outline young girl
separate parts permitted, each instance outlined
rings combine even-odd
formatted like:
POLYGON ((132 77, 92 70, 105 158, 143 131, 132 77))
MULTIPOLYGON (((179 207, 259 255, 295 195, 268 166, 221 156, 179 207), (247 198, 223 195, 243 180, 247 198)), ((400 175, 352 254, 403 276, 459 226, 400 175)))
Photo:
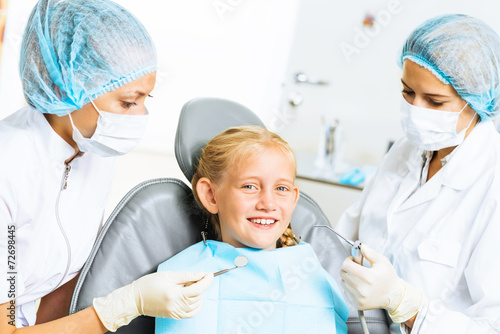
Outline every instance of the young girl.
POLYGON ((211 140, 203 150, 192 184, 195 199, 208 218, 205 229, 210 226, 216 240, 201 242, 192 246, 160 265, 157 271, 202 271, 213 272, 234 267, 234 259, 241 254, 249 258, 247 266, 230 271, 215 278, 205 295, 200 312, 194 318, 183 320, 156 318, 156 333, 277 333, 301 332, 332 333, 347 333, 346 321, 348 309, 333 278, 322 268, 311 246, 304 242, 299 242, 292 232, 290 220, 300 192, 294 182, 296 174, 296 162, 293 152, 287 143, 277 135, 263 128, 254 126, 243 126, 226 130, 211 140))

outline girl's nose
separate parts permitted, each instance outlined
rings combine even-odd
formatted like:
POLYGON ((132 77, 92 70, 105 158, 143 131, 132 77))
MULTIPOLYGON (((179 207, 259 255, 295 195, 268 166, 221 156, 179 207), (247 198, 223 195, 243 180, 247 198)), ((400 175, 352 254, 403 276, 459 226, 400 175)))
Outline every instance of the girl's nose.
POLYGON ((259 210, 268 211, 272 211, 276 209, 276 203, 273 191, 271 190, 263 190, 260 194, 259 201, 258 199, 257 205, 257 209, 259 210))

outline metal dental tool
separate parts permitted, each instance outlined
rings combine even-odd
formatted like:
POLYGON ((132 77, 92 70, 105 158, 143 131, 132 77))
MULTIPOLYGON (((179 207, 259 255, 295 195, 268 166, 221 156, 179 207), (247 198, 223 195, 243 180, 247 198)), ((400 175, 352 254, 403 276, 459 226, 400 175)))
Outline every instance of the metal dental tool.
MULTIPOLYGON (((241 256, 236 257, 234 261, 235 267, 230 268, 219 271, 214 273, 214 277, 225 273, 234 269, 239 268, 245 267, 248 263, 248 259, 246 256, 240 255, 241 256)), ((184 284, 184 287, 187 287, 199 281, 189 281, 184 284)))
POLYGON ((241 255, 237 257, 236 257, 234 261, 235 267, 222 270, 215 273, 214 272, 214 277, 225 273, 229 271, 234 269, 239 268, 245 267, 248 263, 248 258, 245 256, 241 255))
MULTIPOLYGON (((358 241, 353 242, 347 239, 335 231, 331 226, 325 225, 313 225, 313 227, 323 227, 328 229, 334 233, 340 238, 344 241, 351 246, 351 255, 356 263, 363 266, 363 257, 360 250, 361 243, 358 239, 358 241)), ((358 310, 358 316, 360 320, 361 327, 364 334, 369 334, 363 310, 358 310)))

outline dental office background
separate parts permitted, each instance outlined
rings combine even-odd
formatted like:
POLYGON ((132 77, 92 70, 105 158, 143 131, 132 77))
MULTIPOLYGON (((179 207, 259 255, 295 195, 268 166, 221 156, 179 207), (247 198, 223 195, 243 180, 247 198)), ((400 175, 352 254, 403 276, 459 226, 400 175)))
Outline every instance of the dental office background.
MULTIPOLYGON (((369 178, 381 161, 391 142, 403 135, 399 122, 400 84, 401 69, 397 66, 398 52, 406 36, 427 18, 446 13, 463 13, 481 18, 500 34, 500 1, 490 0, 277 0, 115 0, 132 12, 143 22, 156 43, 160 68, 152 98, 147 103, 150 119, 145 137, 139 146, 128 155, 118 158, 117 173, 112 194, 106 209, 108 215, 126 192, 141 181, 156 177, 175 177, 187 182, 177 165, 174 155, 174 139, 179 114, 183 104, 193 98, 205 96, 231 99, 249 107, 263 120, 267 127, 276 132, 289 142, 298 155, 299 188, 314 198, 334 225, 344 209, 359 198, 364 183, 348 187, 338 183, 342 176, 348 182, 369 178)), ((18 71, 19 53, 23 29, 36 0, 0 0, 0 120, 25 105, 18 71)), ((200 128, 204 124, 192 124, 200 128)))

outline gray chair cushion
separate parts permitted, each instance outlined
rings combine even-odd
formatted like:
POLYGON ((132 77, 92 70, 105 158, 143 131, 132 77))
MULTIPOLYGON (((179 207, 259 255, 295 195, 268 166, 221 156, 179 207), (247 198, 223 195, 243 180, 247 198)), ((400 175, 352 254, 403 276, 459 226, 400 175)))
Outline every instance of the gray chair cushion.
POLYGON ((210 139, 230 127, 246 125, 256 125, 265 127, 261 120, 249 109, 242 105, 232 101, 218 98, 196 98, 186 103, 183 107, 180 114, 175 141, 175 153, 179 166, 190 183, 195 170, 195 164, 198 160, 202 149, 210 139))
MULTIPOLYGON (((334 277, 343 291, 340 282, 341 278, 339 274, 341 269, 343 260, 350 255, 344 247, 338 237, 328 230, 324 228, 313 228, 312 225, 330 225, 329 221, 315 201, 305 193, 301 193, 300 198, 294 211, 291 222, 294 233, 305 241, 311 244, 317 255, 323 267, 334 277)), ((385 310, 371 310, 365 312, 365 317, 370 334, 385 334, 389 333, 389 322, 387 314, 385 310)), ((357 310, 354 306, 349 305, 350 311, 347 323, 349 334, 363 334, 359 320, 357 310)))
MULTIPOLYGON (((156 271, 158 264, 162 262, 193 244, 201 240, 200 232, 203 225, 203 218, 198 215, 198 210, 193 207, 194 201, 191 190, 181 180, 162 178, 143 182, 131 190, 120 202, 107 221, 99 235, 88 260, 83 268, 74 291, 70 307, 70 314, 90 306, 94 297, 100 297, 145 275, 156 271)), ((154 318, 146 317, 139 317, 126 326, 118 329, 117 333, 154 333, 154 318)))

